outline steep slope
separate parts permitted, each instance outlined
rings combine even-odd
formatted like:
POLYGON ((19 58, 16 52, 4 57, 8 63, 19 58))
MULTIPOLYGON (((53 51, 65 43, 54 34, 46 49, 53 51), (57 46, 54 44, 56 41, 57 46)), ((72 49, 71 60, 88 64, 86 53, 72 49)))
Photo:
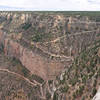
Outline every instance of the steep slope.
POLYGON ((0 81, 1 92, 0 99, 5 100, 62 100, 91 100, 96 93, 97 89, 99 88, 100 78, 100 36, 99 38, 100 30, 100 15, 96 16, 88 16, 74 15, 58 13, 49 13, 27 12, 0 12, 0 48, 2 52, 0 52, 0 75, 1 83, 0 81))
MULTIPOLYGON (((95 41, 94 44, 89 46, 87 50, 82 51, 82 53, 80 53, 80 55, 76 58, 75 59, 70 67, 63 72, 60 77, 57 78, 57 82, 54 83, 57 83, 57 85, 55 93, 54 100, 58 100, 58 98, 61 98, 62 95, 66 98, 66 100, 91 100, 94 96, 99 88, 100 84, 100 40, 97 41, 95 41), (58 94, 63 94, 61 95, 61 96, 58 94)), ((100 35, 97 37, 100 39, 100 35)), ((60 100, 64 100, 63 98, 60 100)))
POLYGON ((58 13, 60 14, 50 13, 22 12, 1 12, 0 15, 0 20, 1 18, 0 25, 0 33, 2 33, 1 40, 0 40, 4 47, 5 54, 8 56, 13 56, 21 61, 21 62, 27 69, 31 71, 31 73, 36 74, 41 77, 45 80, 51 79, 55 79, 56 75, 59 75, 65 68, 66 67, 71 64, 74 58, 74 57, 78 56, 80 52, 96 39, 96 35, 100 32, 98 23, 96 23, 95 19, 90 19, 92 18, 88 16, 84 16, 72 15, 74 16, 58 13))
POLYGON ((2 51, 1 47, 0 50, 0 99, 3 100, 32 100, 34 97, 34 100, 45 100, 45 99, 41 93, 41 85, 44 81, 39 77, 35 75, 32 75, 20 62, 20 61, 15 58, 10 58, 6 57, 2 51))

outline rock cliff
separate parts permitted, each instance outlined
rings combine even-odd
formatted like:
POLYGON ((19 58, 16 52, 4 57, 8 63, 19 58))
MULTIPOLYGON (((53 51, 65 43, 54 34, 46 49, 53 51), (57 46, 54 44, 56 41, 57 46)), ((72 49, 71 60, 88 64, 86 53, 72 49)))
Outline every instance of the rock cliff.
MULTIPOLYGON (((94 44, 95 41, 99 41, 100 28, 99 23, 93 18, 100 18, 96 16, 86 16, 74 15, 57 13, 49 13, 29 12, 0 12, 0 49, 4 52, 3 55, 10 59, 15 58, 13 59, 18 59, 21 64, 25 68, 29 71, 29 74, 25 76, 23 75, 27 73, 19 73, 17 70, 17 74, 24 76, 24 79, 33 84, 35 79, 35 81, 38 86, 39 84, 38 92, 41 91, 37 97, 36 95, 36 100, 47 100, 51 99, 56 100, 81 100, 82 98, 78 96, 77 97, 75 93, 71 92, 74 90, 77 91, 77 87, 74 83, 68 82, 73 80, 72 78, 76 71, 73 66, 74 66, 73 63, 77 60, 77 56, 80 63, 82 63, 80 60, 80 54, 84 51, 88 52, 87 51, 91 49, 94 44), (29 79, 32 75, 36 77, 33 79, 29 79), (65 93, 70 86, 70 88, 69 93, 65 93), (73 68, 69 73, 65 71, 70 69, 73 68), (69 80, 68 80, 64 77, 68 77, 69 75, 69 80), (76 96, 73 99, 72 95, 76 96)), ((21 93, 26 96, 24 96, 25 98, 20 100, 33 100, 34 97, 29 96, 29 97, 23 92, 27 91, 22 88, 21 89, 21 93)), ((9 73, 9 70, 4 68, 0 70, 5 72, 0 76, 4 76, 3 74, 9 73)), ((75 81, 78 84, 77 80, 78 81, 79 80, 81 76, 79 76, 75 81)), ((10 100, 11 97, 7 96, 6 100, 10 100)), ((12 70, 11 70, 10 74, 14 71, 13 74, 16 74, 14 70, 12 70)), ((79 85, 82 89, 84 85, 79 85)), ((19 90, 15 92, 18 94, 20 90, 19 90)), ((77 72, 81 75, 79 70, 77 72)), ((77 65, 80 67, 81 70, 81 65, 77 65)), ((17 75, 13 76, 17 78, 17 75)), ((90 95, 90 98, 92 98, 92 95, 90 95)), ((84 64, 88 64, 86 63, 84 61, 84 64)), ((8 79, 10 78, 8 74, 8 79)), ((89 98, 85 100, 89 100, 89 98)), ((85 92, 84 95, 86 95, 85 92)), ((87 86, 87 81, 86 84, 87 86)))

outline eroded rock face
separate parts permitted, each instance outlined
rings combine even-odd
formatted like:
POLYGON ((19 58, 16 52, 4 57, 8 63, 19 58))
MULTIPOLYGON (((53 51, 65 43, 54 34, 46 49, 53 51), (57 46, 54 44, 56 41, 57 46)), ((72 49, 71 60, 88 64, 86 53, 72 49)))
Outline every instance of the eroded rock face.
POLYGON ((1 42, 4 46, 4 50, 5 54, 11 57, 15 57, 19 59, 23 65, 33 73, 40 76, 44 79, 46 80, 53 79, 63 71, 65 67, 68 67, 72 62, 73 58, 78 56, 79 53, 83 50, 90 44, 91 44, 97 39, 96 36, 99 32, 100 31, 94 30, 95 28, 96 23, 94 23, 90 28, 90 23, 88 22, 93 22, 87 17, 81 17, 73 16, 49 14, 51 15, 44 14, 32 13, 22 13, 2 12, 0 15, 2 19, 1 23, 0 21, 2 28, 1 26, 0 40, 1 42), (35 48, 35 50, 27 48, 30 47, 35 48), (21 42, 26 45, 27 46, 22 46, 21 42), (27 39, 24 42, 23 39, 27 39), (37 50, 40 49, 40 51, 37 50), (84 20, 84 25, 83 23, 84 20))
MULTIPOLYGON (((5 54, 11 57, 15 57, 20 60, 23 65, 34 74, 35 74, 42 77, 42 78, 46 80, 51 79, 53 79, 57 74, 58 76, 63 69, 64 71, 64 65, 65 67, 64 63, 60 62, 56 60, 52 61, 54 60, 48 60, 47 58, 40 56, 42 55, 37 54, 31 50, 22 46, 21 44, 15 41, 10 39, 11 38, 6 38, 4 41, 4 50, 5 54)), ((69 52, 69 56, 73 56, 73 57, 78 55, 80 49, 81 49, 87 46, 89 43, 90 42, 91 44, 93 39, 94 41, 96 37, 94 36, 97 34, 93 33, 89 33, 94 35, 86 35, 89 36, 85 38, 85 35, 82 39, 81 36, 76 37, 74 40, 75 42, 74 41, 72 45, 69 41, 69 45, 68 45, 70 49, 70 46, 72 46, 71 55, 70 54, 70 50, 69 52), (78 43, 83 44, 81 46, 79 45, 78 44, 78 43), (81 38, 80 42, 78 41, 80 37, 80 40, 81 38), (83 45, 84 47, 80 47, 83 45), (77 46, 74 45, 77 44, 77 46), (91 37, 92 36, 94 37, 91 37), (87 38, 89 39, 86 39, 87 38), (82 43, 81 42, 82 40, 82 43)), ((68 38, 68 40, 73 41, 69 39, 73 39, 73 37, 70 38, 68 38)), ((66 67, 68 63, 69 62, 66 62, 66 67)))
POLYGON ((50 61, 46 59, 45 58, 40 56, 41 55, 36 54, 30 50, 24 47, 18 43, 12 40, 6 39, 5 38, 4 45, 4 50, 5 54, 11 57, 15 57, 20 60, 23 65, 29 70, 33 73, 37 75, 42 77, 43 79, 47 80, 50 78, 48 77, 52 78, 53 78, 52 76, 54 76, 58 74, 59 74, 59 73, 63 68, 64 70, 64 65, 62 63, 53 61, 54 60, 50 60, 50 61), (51 77, 50 76, 51 75, 51 77))
POLYGON ((23 65, 33 73, 41 77, 46 80, 55 78, 55 76, 59 75, 62 70, 64 70, 65 66, 67 67, 72 63, 72 59, 75 57, 90 44, 96 39, 96 35, 100 32, 95 31, 92 29, 94 31, 82 32, 81 34, 81 31, 88 28, 88 24, 87 23, 81 24, 84 26, 79 25, 79 19, 82 21, 90 21, 87 17, 77 18, 78 17, 73 17, 62 15, 45 15, 31 14, 33 13, 27 14, 22 13, 24 14, 18 13, 20 14, 9 12, 11 13, 4 12, 2 13, 0 13, 0 16, 4 19, 5 19, 2 24, 2 20, 1 22, 2 28, 1 26, 0 39, 1 42, 4 46, 4 50, 5 54, 11 57, 15 57, 19 59, 23 65), (52 41, 51 42, 47 36, 47 40, 46 41, 49 42, 45 44, 45 41, 41 42, 40 45, 38 40, 36 45, 40 50, 41 48, 41 52, 37 53, 34 51, 38 51, 37 49, 35 50, 29 49, 28 46, 35 48, 34 47, 34 42, 31 41, 31 37, 37 34, 36 32, 41 33, 45 33, 44 36, 47 34, 51 34, 50 39, 54 40, 52 41), (28 45, 24 46, 20 43, 20 39, 24 43, 28 45), (69 32, 73 34, 70 34, 66 35, 66 32, 69 32), (22 38, 25 38, 26 40, 27 41, 23 41, 22 38), (30 41, 32 45, 28 44, 26 43, 30 43, 30 41), (73 33, 74 31, 75 33, 75 34, 73 33), (82 28, 81 30, 79 29, 82 28), (77 28, 78 26, 78 30, 77 28))
POLYGON ((41 89, 39 84, 38 86, 38 81, 35 80, 37 83, 32 82, 34 81, 34 77, 31 77, 29 80, 29 78, 32 74, 18 61, 20 60, 9 58, 8 60, 8 57, 4 55, 4 53, 0 51, 0 100, 34 100, 32 99, 37 100, 46 100, 44 99, 40 98, 44 96, 42 95, 41 94, 41 89))
MULTIPOLYGON (((72 64, 74 58, 78 56, 83 50, 88 50, 89 46, 93 44, 95 40, 99 40, 98 39, 97 35, 100 34, 99 25, 88 17, 86 16, 72 16, 60 14, 50 14, 28 13, 19 13, 7 12, 4 12, 0 13, 0 50, 2 45, 2 47, 5 54, 8 58, 12 58, 14 57, 18 59, 25 68, 29 70, 30 74, 30 75, 26 76, 25 77, 26 73, 22 72, 21 74, 22 68, 14 70, 14 66, 10 67, 10 71, 14 71, 18 73, 19 74, 23 75, 25 80, 27 81, 21 79, 20 82, 18 81, 20 78, 14 74, 14 76, 9 74, 5 73, 5 69, 3 70, 4 72, 0 72, 0 77, 2 81, 2 76, 8 77, 4 80, 3 80, 6 84, 5 84, 3 92, 6 93, 4 92, 4 91, 7 85, 6 81, 9 83, 8 87, 10 87, 10 80, 8 79, 11 79, 16 83, 14 84, 15 88, 19 87, 19 89, 18 89, 9 95, 9 97, 7 94, 6 100, 8 100, 14 98, 15 100, 19 98, 14 97, 14 94, 19 96, 19 91, 22 96, 23 96, 22 100, 33 100, 33 98, 36 98, 36 100, 64 100, 68 99, 73 98, 71 92, 75 93, 74 92, 80 84, 76 84, 76 87, 70 85, 74 84, 76 83, 70 83, 69 79, 72 79, 71 82, 74 81, 77 83, 75 78, 73 77, 74 75, 77 77, 75 72, 78 70, 78 74, 81 75, 79 70, 75 66, 71 67, 70 65, 72 64), (35 75, 39 76, 45 80, 45 82, 39 82, 35 80, 37 78, 35 75), (39 89, 34 90, 35 86, 33 84, 33 87, 29 85, 31 83, 29 82, 39 84, 39 89), (64 93, 69 87, 70 89, 70 96, 69 98, 69 93, 64 93), (34 77, 34 79, 29 79, 32 74, 36 74, 32 76, 34 77), (29 94, 33 92, 35 91, 37 92, 32 95, 29 94), (56 75, 57 76, 57 80, 55 80, 56 75), (67 85, 66 85, 69 81, 68 88, 67 85), (28 94, 30 95, 28 98, 28 94)), ((9 67, 5 65, 0 68, 7 68, 9 69, 9 67)), ((99 50, 97 55, 100 57, 100 50, 99 50)), ((85 70, 82 70, 82 73, 85 74, 85 70)), ((8 88, 7 92, 8 93, 10 89, 8 88)), ((5 94, 2 94, 2 99, 5 94)), ((78 97, 79 100, 81 100, 81 97, 78 97)), ((80 62, 74 61, 78 64, 80 62)), ((88 65, 90 65, 90 63, 88 60, 88 65)), ((89 87, 88 82, 87 83, 87 87, 89 87)), ((79 76, 79 79, 81 79, 81 76, 79 76)), ((13 87, 13 84, 11 84, 11 87, 13 87)), ((84 94, 87 95, 87 92, 84 94)), ((78 60, 81 61, 81 59, 78 60)), ((83 57, 84 59, 84 54, 83 57)), ((77 66, 80 67, 82 66, 77 66)), ((90 82, 93 80, 89 81, 90 82)), ((1 81, 0 84, 2 83, 1 81)))

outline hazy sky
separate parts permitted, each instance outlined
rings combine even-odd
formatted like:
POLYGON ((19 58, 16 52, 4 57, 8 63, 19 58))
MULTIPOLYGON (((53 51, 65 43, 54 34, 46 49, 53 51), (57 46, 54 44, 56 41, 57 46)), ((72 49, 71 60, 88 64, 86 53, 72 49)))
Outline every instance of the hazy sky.
POLYGON ((96 11, 94 10, 98 11, 96 10, 100 11, 100 0, 0 0, 0 10, 34 10, 32 11, 37 10, 73 10, 73 11, 77 10, 81 10, 85 11, 83 10, 92 11, 96 11))

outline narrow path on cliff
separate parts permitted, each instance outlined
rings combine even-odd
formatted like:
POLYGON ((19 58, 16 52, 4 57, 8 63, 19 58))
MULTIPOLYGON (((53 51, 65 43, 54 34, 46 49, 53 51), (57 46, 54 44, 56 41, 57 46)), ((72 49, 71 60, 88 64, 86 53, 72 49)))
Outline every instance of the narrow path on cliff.
POLYGON ((37 45, 35 45, 37 49, 38 47, 40 49, 45 53, 46 53, 51 56, 53 57, 60 58, 65 58, 67 60, 65 61, 70 61, 74 59, 72 58, 74 57, 61 55, 55 54, 54 54, 45 50, 37 45))
MULTIPOLYGON (((37 84, 40 88, 40 93, 41 93, 40 97, 42 98, 46 98, 44 96, 42 84, 43 85, 45 83, 40 83, 35 80, 32 80, 32 81, 26 77, 16 72, 15 73, 15 69, 14 72, 12 69, 12 72, 9 68, 9 66, 13 66, 9 64, 12 63, 10 60, 8 60, 6 56, 1 52, 0 53, 0 71, 1 71, 12 74, 17 77, 21 78, 21 79, 26 81, 27 82, 31 85, 33 86, 37 86, 37 84)), ((17 66, 16 65, 16 67, 17 67, 17 66)))
MULTIPOLYGON (((48 50, 45 50, 38 45, 40 43, 35 43, 37 44, 33 43, 35 46, 37 48, 41 50, 43 50, 41 51, 51 56, 58 58, 65 58, 67 62, 68 61, 73 61, 74 58, 70 56, 61 55, 52 53, 47 51, 48 50)), ((97 30, 92 30, 94 31, 87 31, 79 32, 72 34, 71 34, 67 36, 70 36, 68 37, 73 36, 85 34, 89 34, 91 32, 97 32, 97 30)), ((50 43, 54 43, 65 37, 68 35, 65 35, 64 35, 60 37, 59 37, 54 40, 47 42, 42 43, 45 44, 43 45, 50 43)))
POLYGON ((45 96, 44 96, 42 84, 41 84, 34 80, 34 83, 30 81, 30 80, 19 74, 11 71, 7 69, 4 69, 0 68, 0 71, 9 72, 7 73, 13 74, 23 79, 29 83, 30 84, 34 86, 35 86, 39 85, 40 87, 41 96, 39 97, 45 99, 45 96))
POLYGON ((15 76, 16 76, 22 79, 23 80, 24 80, 29 83, 29 84, 33 86, 37 86, 37 84, 40 88, 40 94, 41 92, 40 98, 46 98, 44 96, 43 89, 42 85, 45 83, 42 83, 42 84, 36 81, 37 80, 31 80, 33 81, 30 80, 26 77, 25 77, 22 75, 16 72, 9 70, 8 67, 10 66, 10 62, 8 60, 5 56, 6 55, 4 55, 0 52, 1 53, 0 56, 0 71, 1 71, 12 74, 15 76), (6 59, 7 59, 7 60, 6 61, 6 59))
POLYGON ((7 58, 4 56, 6 55, 0 54, 0 71, 4 71, 15 75, 27 81, 29 81, 27 82, 33 85, 38 85, 36 84, 40 85, 42 85, 34 80, 33 81, 32 83, 28 78, 27 78, 22 75, 17 73, 13 71, 13 72, 8 69, 8 67, 4 68, 4 66, 10 66, 8 62, 10 62, 8 60, 6 61, 7 58))
MULTIPOLYGON (((26 42, 26 43, 31 45, 32 47, 32 45, 38 49, 40 49, 42 52, 47 54, 51 56, 52 57, 54 57, 64 59, 67 61, 73 61, 74 58, 72 56, 68 56, 57 54, 53 54, 55 53, 48 52, 48 50, 46 50, 42 47, 41 47, 38 45, 42 42, 33 43, 35 42, 30 42, 25 38, 23 36, 22 40, 26 42)), ((71 36, 79 35, 84 34, 89 34, 91 32, 97 32, 97 30, 92 30, 94 31, 87 31, 77 32, 73 34, 68 35, 70 37, 71 36)), ((43 42, 44 45, 50 43, 54 43, 67 36, 67 35, 63 35, 63 36, 57 38, 51 41, 47 42, 43 42)))
POLYGON ((34 83, 30 81, 30 80, 19 74, 11 71, 7 69, 0 68, 0 71, 2 71, 10 73, 15 75, 25 80, 29 83, 34 86, 38 85, 34 83))
MULTIPOLYGON (((98 30, 94 30, 92 31, 87 31, 77 32, 73 34, 73 33, 68 35, 69 36, 74 36, 83 34, 87 34, 91 32, 96 32, 98 30)), ((67 33, 66 35, 60 36, 62 37, 57 37, 57 38, 53 40, 48 42, 44 42, 44 44, 53 43, 54 43, 67 36, 67 33)))
MULTIPOLYGON (((67 56, 56 54, 49 52, 40 47, 38 44, 33 42, 35 49, 36 48, 41 50, 42 52, 47 54, 53 57, 59 58, 63 58, 64 59, 65 57, 66 61, 72 61, 73 59, 73 57, 69 56, 67 56)), ((29 41, 24 38, 22 39, 27 43, 31 45, 33 44, 31 44, 32 42, 30 44, 29 41)))

